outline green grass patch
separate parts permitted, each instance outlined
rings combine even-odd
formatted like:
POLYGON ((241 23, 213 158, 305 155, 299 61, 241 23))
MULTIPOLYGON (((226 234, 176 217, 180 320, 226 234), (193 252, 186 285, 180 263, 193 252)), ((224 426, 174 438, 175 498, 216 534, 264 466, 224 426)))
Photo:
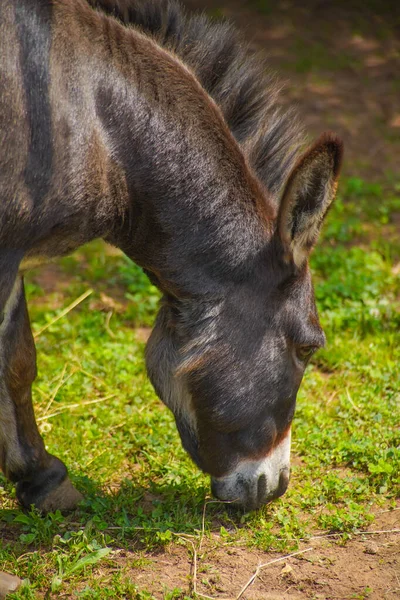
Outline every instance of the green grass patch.
POLYGON ((323 73, 336 71, 349 68, 354 69, 360 66, 360 61, 355 55, 343 50, 335 52, 327 49, 325 45, 320 42, 311 40, 306 40, 298 38, 293 43, 290 49, 293 59, 285 65, 290 69, 300 73, 319 72, 323 73))
POLYGON ((250 3, 252 7, 260 13, 265 15, 269 15, 272 14, 275 7, 275 4, 270 1, 272 0, 251 0, 250 3))

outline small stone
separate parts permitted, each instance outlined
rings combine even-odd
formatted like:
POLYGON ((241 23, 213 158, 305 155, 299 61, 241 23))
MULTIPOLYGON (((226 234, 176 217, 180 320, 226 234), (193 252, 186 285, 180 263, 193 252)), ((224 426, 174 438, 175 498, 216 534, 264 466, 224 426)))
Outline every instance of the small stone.
POLYGON ((297 584, 299 581, 299 576, 290 564, 286 563, 280 572, 280 576, 285 579, 286 583, 297 584))
POLYGON ((389 124, 392 127, 396 128, 400 128, 400 114, 396 114, 391 120, 389 124))
POLYGON ((293 568, 288 564, 284 564, 286 565, 282 568, 281 573, 282 576, 286 576, 293 572, 293 568))
POLYGON ((22 580, 18 577, 4 572, 0 572, 0 600, 6 599, 7 594, 14 592, 21 586, 22 580))
POLYGON ((364 552, 367 554, 375 555, 378 554, 379 550, 379 548, 377 544, 373 542, 369 542, 365 547, 364 552))

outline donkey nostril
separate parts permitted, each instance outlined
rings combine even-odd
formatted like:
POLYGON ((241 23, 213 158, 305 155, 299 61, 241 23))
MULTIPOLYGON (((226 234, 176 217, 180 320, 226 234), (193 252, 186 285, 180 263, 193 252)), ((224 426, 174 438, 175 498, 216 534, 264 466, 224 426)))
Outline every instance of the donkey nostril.
POLYGON ((266 475, 262 473, 259 477, 257 484, 257 499, 259 503, 261 503, 265 502, 266 495, 267 491, 267 484, 266 475))
POLYGON ((288 488, 290 476, 289 474, 289 470, 285 468, 281 471, 279 479, 278 497, 284 494, 288 488))

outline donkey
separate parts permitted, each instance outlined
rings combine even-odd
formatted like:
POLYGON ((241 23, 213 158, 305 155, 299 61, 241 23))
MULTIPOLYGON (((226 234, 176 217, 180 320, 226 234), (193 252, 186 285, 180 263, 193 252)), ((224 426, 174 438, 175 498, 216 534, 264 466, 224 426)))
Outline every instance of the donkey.
POLYGON ((0 22, 0 466, 6 477, 16 484, 17 497, 24 507, 34 505, 43 511, 73 509, 82 497, 70 481, 65 464, 46 450, 35 421, 30 390, 36 375, 36 357, 24 292, 23 273, 29 266, 71 252, 90 240, 101 238, 121 249, 144 270, 164 295, 146 351, 147 372, 157 393, 174 414, 182 444, 198 467, 210 475, 215 496, 253 510, 286 492, 289 480, 291 427, 298 389, 311 354, 325 343, 316 310, 308 260, 336 191, 343 144, 334 134, 325 133, 307 150, 293 114, 278 110, 277 85, 266 75, 263 61, 249 52, 229 25, 210 22, 205 16, 187 17, 173 0, 2 0, 0 22))

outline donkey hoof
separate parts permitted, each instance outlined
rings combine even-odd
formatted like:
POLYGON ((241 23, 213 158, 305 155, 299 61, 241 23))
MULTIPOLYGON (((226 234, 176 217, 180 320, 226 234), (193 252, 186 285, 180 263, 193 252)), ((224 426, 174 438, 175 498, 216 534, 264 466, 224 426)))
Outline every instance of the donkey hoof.
POLYGON ((83 495, 75 489, 68 476, 60 485, 46 496, 38 508, 46 513, 56 511, 54 510, 66 511, 70 511, 76 508, 79 502, 83 500, 83 495))
POLYGON ((19 481, 16 486, 17 498, 24 507, 28 508, 32 505, 44 512, 54 512, 55 510, 68 511, 74 509, 83 497, 73 486, 67 474, 67 470, 63 462, 52 456, 47 468, 39 471, 26 480, 19 481))
POLYGON ((19 577, 2 572, 0 572, 0 600, 6 599, 7 594, 12 593, 18 590, 22 583, 22 581, 19 577))

